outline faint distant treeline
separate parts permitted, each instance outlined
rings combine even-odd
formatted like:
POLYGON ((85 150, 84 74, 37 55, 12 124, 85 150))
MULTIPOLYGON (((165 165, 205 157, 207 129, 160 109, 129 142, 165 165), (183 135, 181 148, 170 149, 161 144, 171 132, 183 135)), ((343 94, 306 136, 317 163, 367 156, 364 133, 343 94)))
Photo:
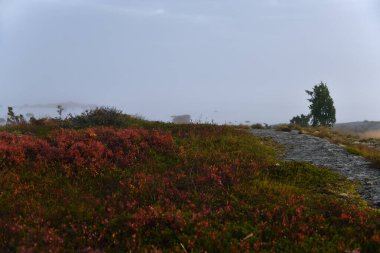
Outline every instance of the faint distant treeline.
POLYGON ((65 102, 63 103, 55 103, 39 104, 35 104, 29 105, 27 104, 15 106, 13 107, 18 109, 35 108, 40 108, 51 109, 55 109, 59 106, 61 106, 66 109, 79 109, 84 110, 89 109, 93 109, 99 106, 95 105, 96 104, 85 104, 73 102, 65 102))

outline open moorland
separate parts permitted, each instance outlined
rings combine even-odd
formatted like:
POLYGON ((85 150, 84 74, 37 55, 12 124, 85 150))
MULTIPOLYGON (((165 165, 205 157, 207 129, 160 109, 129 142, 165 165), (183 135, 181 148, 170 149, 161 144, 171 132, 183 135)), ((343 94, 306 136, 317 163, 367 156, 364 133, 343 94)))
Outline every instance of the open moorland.
POLYGON ((35 119, 28 123, 15 124, 2 127, 0 133, 0 252, 258 252, 377 252, 380 247, 380 212, 359 198, 356 184, 325 168, 320 168, 307 163, 282 161, 278 155, 282 148, 269 140, 256 137, 243 127, 222 126, 201 124, 178 125, 140 120, 111 109, 103 108, 65 119, 35 119), (342 193, 349 197, 342 198, 342 193))

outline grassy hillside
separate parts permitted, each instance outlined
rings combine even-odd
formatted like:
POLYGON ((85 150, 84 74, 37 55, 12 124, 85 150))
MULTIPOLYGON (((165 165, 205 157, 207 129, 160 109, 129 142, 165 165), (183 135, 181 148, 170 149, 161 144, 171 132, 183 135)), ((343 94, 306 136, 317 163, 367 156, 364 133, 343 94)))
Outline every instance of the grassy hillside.
POLYGON ((207 252, 343 252, 357 250, 364 252, 376 252, 380 246, 380 211, 369 208, 357 197, 354 184, 327 170, 306 164, 279 161, 276 157, 277 147, 269 141, 257 139, 244 129, 224 126, 206 125, 178 125, 148 122, 117 114, 112 116, 105 127, 90 114, 71 120, 47 120, 2 128, 0 134, 0 252, 207 252))

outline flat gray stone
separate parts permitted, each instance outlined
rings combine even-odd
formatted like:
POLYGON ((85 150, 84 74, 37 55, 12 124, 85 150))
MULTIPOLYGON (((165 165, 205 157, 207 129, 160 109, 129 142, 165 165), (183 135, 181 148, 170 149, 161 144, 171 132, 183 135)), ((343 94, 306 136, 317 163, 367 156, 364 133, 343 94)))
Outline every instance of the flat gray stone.
POLYGON ((361 185, 359 192, 363 199, 367 200, 369 204, 376 207, 380 208, 380 169, 378 169, 371 167, 369 162, 362 157, 348 153, 343 147, 331 143, 324 139, 304 134, 299 134, 298 131, 285 132, 281 131, 276 131, 272 129, 253 129, 252 133, 257 136, 262 137, 269 137, 278 143, 286 146, 286 150, 283 159, 285 160, 310 162, 312 164, 329 168, 347 177, 348 179, 358 181, 361 185))

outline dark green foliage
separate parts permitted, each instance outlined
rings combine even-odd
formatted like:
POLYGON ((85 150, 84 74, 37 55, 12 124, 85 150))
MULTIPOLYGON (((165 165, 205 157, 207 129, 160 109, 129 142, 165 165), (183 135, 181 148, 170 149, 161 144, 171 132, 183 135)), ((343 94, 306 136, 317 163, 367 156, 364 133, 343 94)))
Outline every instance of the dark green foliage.
POLYGON ((69 118, 68 120, 74 128, 81 128, 97 126, 112 126, 119 127, 123 126, 126 120, 121 110, 117 110, 116 108, 106 107, 98 107, 95 109, 87 110, 80 115, 73 117, 69 118))
POLYGON ((290 121, 291 125, 292 124, 298 125, 302 127, 307 127, 309 126, 310 116, 311 115, 307 115, 301 114, 301 115, 293 117, 290 121))
POLYGON ((310 110, 311 122, 312 126, 329 126, 329 127, 333 126, 336 121, 336 112, 333 100, 330 95, 327 85, 322 82, 321 83, 313 87, 313 91, 306 90, 306 93, 312 97, 308 101, 312 103, 309 106, 310 110))

